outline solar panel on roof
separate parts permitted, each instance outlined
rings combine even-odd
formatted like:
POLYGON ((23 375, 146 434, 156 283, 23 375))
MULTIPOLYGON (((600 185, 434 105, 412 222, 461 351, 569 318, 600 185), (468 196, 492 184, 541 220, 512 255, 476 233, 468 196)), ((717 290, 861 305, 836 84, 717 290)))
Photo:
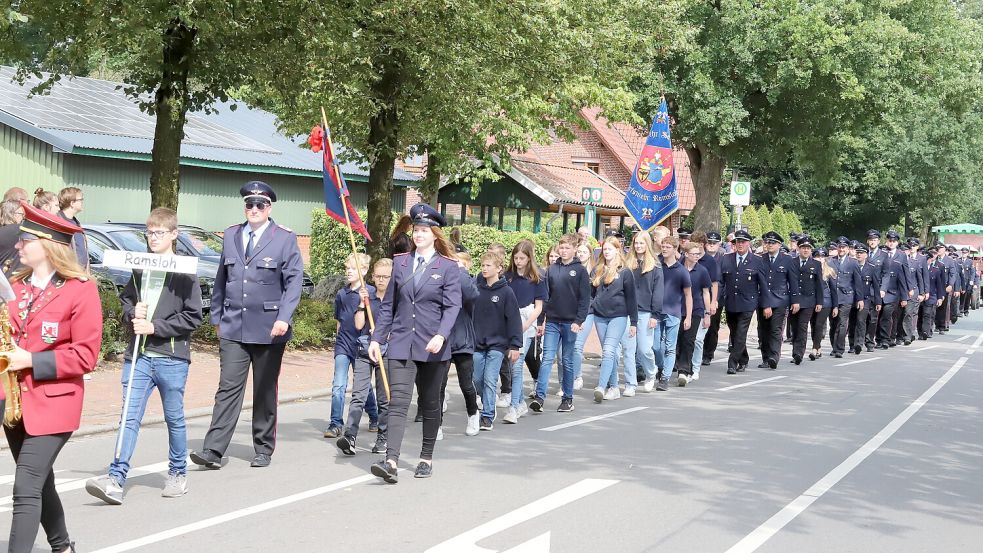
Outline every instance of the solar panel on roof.
MULTIPOLYGON (((27 95, 32 87, 39 83, 38 79, 30 78, 21 89, 23 93, 18 93, 18 89, 12 88, 0 92, 0 109, 37 127, 135 138, 154 139, 155 119, 139 109, 137 101, 128 97, 120 90, 115 90, 116 83, 83 78, 62 80, 51 89, 49 94, 29 99, 27 95)), ((183 143, 201 146, 277 154, 281 152, 255 140, 189 113, 185 127, 185 138, 183 143)), ((0 79, 9 81, 14 75, 13 68, 0 68, 0 79)), ((143 100, 148 100, 150 96, 144 95, 143 100)))

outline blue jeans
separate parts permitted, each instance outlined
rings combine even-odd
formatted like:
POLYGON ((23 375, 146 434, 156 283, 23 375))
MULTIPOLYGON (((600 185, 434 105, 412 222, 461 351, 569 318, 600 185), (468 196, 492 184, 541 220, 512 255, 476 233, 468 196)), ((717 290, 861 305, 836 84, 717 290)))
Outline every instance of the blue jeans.
MULTIPOLYGON (((184 393, 188 375, 189 364, 186 360, 170 357, 150 357, 139 355, 133 373, 131 398, 126 416, 121 449, 119 459, 113 461, 109 468, 109 476, 123 487, 130 467, 130 460, 135 449, 137 438, 148 401, 156 386, 160 394, 168 433, 169 449, 169 474, 187 474, 187 438, 184 411, 184 393)), ((129 374, 131 362, 124 363, 121 381, 124 399, 127 392, 129 374)))
POLYGON ((543 340, 543 350, 542 363, 537 381, 536 392, 537 397, 544 399, 548 391, 548 385, 553 363, 556 357, 557 350, 562 348, 562 355, 560 363, 561 378, 560 379, 563 399, 573 399, 574 361, 574 350, 577 334, 572 331, 570 323, 546 322, 543 340))
POLYGON ((656 341, 654 348, 655 359, 657 367, 662 374, 662 378, 667 379, 671 377, 672 371, 675 364, 677 337, 681 322, 680 317, 664 314, 660 316, 660 321, 655 333, 656 341))
MULTIPOLYGON (((354 359, 344 354, 336 354, 335 359, 335 366, 332 387, 332 396, 329 428, 344 428, 344 417, 345 395, 349 378, 349 371, 352 366, 354 359)), ((370 387, 364 410, 369 416, 370 424, 378 424, 378 409, 374 390, 370 387)))
POLYGON ((702 364, 705 337, 709 329, 703 327, 703 317, 696 319, 694 317, 692 324, 697 324, 698 328, 694 348, 693 362, 692 364, 693 375, 698 375, 702 364))
POLYGON ((624 371, 626 386, 637 386, 637 373, 636 360, 640 361, 641 366, 646 376, 651 377, 655 372, 655 360, 653 348, 655 329, 647 328, 652 316, 651 312, 639 311, 636 336, 630 337, 626 331, 621 343, 624 353, 624 371))
POLYGON ((629 322, 628 317, 606 318, 594 315, 594 325, 602 346, 602 357, 600 367, 600 373, 598 381, 598 388, 617 387, 618 347, 626 333, 629 322))
POLYGON ((584 346, 589 336, 591 330, 594 324, 595 318, 593 314, 588 314, 579 334, 577 334, 573 349, 573 364, 574 378, 578 378, 582 376, 582 366, 584 358, 583 353, 584 346))
POLYGON ((527 351, 532 344, 535 338, 525 338, 523 344, 519 357, 511 366, 512 378, 511 407, 518 408, 523 400, 523 367, 527 351))
POLYGON ((494 420, 496 415, 496 404, 499 375, 505 353, 495 350, 484 350, 473 352, 473 379, 476 389, 482 400, 481 416, 489 419, 494 420))

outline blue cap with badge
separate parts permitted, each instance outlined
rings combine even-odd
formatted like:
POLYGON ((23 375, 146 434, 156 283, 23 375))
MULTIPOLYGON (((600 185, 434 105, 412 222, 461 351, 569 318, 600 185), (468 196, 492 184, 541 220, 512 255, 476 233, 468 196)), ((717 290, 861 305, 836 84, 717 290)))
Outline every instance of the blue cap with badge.
POLYGON ((260 181, 251 181, 244 184, 240 189, 240 194, 246 202, 253 200, 262 200, 269 204, 276 202, 276 195, 273 189, 267 183, 260 181))
POLYGON ((888 240, 892 240, 896 241, 900 240, 900 236, 898 232, 894 230, 889 230, 886 234, 886 239, 888 240))
POLYGON ((717 243, 721 242, 722 238, 720 233, 716 231, 709 231, 706 235, 708 243, 717 243))
POLYGON ((441 227, 446 226, 446 220, 439 212, 431 206, 425 203, 420 203, 413 206, 410 210, 410 217, 414 225, 421 225, 441 227))
POLYGON ((879 231, 875 229, 871 229, 867 231, 867 238, 868 240, 876 238, 876 239, 880 239, 881 235, 879 231))
POLYGON ((783 243, 784 241, 781 235, 774 231, 768 231, 762 235, 762 239, 764 242, 779 243, 783 243))
POLYGON ((734 241, 751 241, 753 238, 751 234, 747 230, 743 229, 740 229, 734 232, 734 241))

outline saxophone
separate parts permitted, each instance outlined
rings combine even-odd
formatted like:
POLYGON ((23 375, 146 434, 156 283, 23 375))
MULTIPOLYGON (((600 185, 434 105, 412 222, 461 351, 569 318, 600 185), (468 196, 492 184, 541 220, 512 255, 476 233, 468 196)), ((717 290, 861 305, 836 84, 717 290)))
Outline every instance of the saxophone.
POLYGON ((8 371, 9 359, 3 354, 14 350, 12 338, 12 329, 5 301, 0 308, 0 384, 2 384, 6 399, 3 420, 3 424, 9 428, 13 427, 21 421, 23 416, 20 383, 18 379, 18 371, 8 371))

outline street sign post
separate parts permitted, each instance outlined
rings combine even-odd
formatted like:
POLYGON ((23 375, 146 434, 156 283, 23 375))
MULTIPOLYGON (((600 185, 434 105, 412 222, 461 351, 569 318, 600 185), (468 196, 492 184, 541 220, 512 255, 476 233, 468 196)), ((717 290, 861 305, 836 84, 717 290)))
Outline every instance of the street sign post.
MULTIPOLYGON (((744 207, 750 205, 750 201, 751 183, 747 181, 732 180, 731 184, 730 193, 730 205, 734 207, 735 219, 735 230, 742 227, 741 218, 744 207)), ((735 170, 735 180, 737 175, 735 170)))
POLYGON ((598 187, 582 187, 581 200, 586 204, 584 212, 585 220, 585 224, 588 228, 591 236, 596 236, 596 209, 595 205, 601 202, 602 198, 602 189, 598 187))

